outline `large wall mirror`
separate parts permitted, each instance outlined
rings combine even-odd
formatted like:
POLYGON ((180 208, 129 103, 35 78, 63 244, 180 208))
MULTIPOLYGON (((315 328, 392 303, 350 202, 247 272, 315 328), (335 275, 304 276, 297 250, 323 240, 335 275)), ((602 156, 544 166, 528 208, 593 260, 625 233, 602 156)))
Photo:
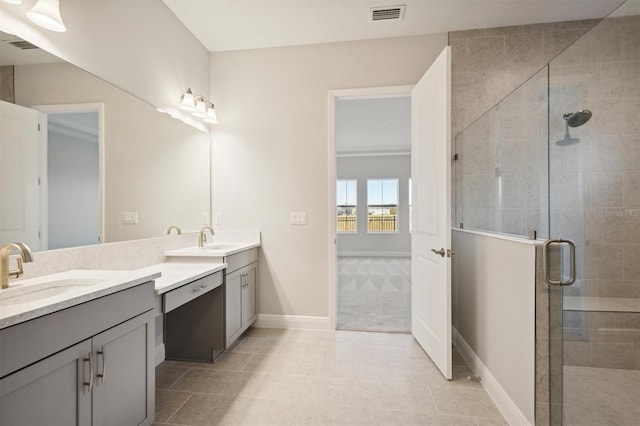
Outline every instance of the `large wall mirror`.
POLYGON ((176 225, 186 232, 198 230, 203 223, 208 223, 210 214, 210 135, 159 112, 149 104, 13 35, 0 33, 0 245, 12 241, 25 242, 35 251, 161 236, 170 225, 176 225))

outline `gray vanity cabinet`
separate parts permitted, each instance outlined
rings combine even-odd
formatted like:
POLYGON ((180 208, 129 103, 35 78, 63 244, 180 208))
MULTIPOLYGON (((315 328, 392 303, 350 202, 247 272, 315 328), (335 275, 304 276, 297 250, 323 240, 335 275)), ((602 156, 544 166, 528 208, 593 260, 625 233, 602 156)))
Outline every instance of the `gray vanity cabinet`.
POLYGON ((91 394, 83 383, 89 372, 88 364, 83 361, 91 351, 91 342, 87 340, 56 354, 0 380, 0 426, 22 426, 45 425, 57 426, 78 425, 91 425, 91 394))
POLYGON ((152 423, 155 407, 147 403, 154 400, 155 377, 154 372, 155 363, 153 350, 155 343, 154 328, 149 325, 154 323, 155 316, 151 312, 133 319, 98 335, 92 339, 94 359, 93 418, 92 425, 97 426, 120 425, 146 425, 152 423))
POLYGON ((96 425, 151 425, 155 414, 154 337, 154 315, 152 310, 154 301, 153 281, 120 292, 4 329, 0 330, 0 371, 0 426, 23 426, 45 425, 49 426, 96 425), (33 363, 29 359, 35 351, 39 360, 33 363), (68 346, 68 341, 79 342, 68 346))
POLYGON ((226 291, 226 344, 227 348, 254 322, 257 316, 257 249, 252 249, 226 257, 225 261, 228 265, 227 272, 225 277, 226 291))

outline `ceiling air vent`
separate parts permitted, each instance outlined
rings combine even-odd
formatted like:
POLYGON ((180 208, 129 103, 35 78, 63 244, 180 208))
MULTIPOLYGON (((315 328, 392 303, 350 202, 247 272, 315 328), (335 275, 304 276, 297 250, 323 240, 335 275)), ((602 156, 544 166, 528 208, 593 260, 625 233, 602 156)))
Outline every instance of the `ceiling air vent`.
POLYGON ((404 18, 405 5, 400 5, 398 6, 394 6, 376 7, 370 9, 371 13, 371 17, 372 21, 396 20, 400 20, 404 18))
POLYGON ((8 43, 14 46, 23 50, 27 50, 38 49, 38 46, 35 45, 27 41, 21 40, 17 40, 15 41, 9 41, 8 43))

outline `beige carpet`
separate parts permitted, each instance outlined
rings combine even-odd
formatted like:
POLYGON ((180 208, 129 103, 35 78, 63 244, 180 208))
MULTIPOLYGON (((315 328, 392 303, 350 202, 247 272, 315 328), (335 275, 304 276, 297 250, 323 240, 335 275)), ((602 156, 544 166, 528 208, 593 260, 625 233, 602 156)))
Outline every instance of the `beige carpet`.
POLYGON ((407 257, 338 257, 338 304, 337 329, 344 330, 397 332, 410 332, 411 326, 411 260, 407 257))

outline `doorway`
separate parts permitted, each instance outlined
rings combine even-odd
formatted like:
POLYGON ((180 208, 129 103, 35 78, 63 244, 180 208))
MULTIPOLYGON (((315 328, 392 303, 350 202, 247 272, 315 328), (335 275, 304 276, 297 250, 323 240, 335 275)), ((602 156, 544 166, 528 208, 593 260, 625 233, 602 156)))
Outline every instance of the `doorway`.
POLYGON ((102 239, 103 155, 103 113, 101 104, 78 104, 76 105, 55 105, 37 106, 33 108, 46 114, 45 145, 42 149, 44 158, 41 175, 43 182, 43 204, 47 206, 43 229, 48 250, 101 243, 102 239))
POLYGON ((336 229, 335 252, 331 259, 336 271, 334 288, 335 328, 345 330, 376 331, 411 333, 411 250, 410 227, 411 197, 411 106, 410 87, 396 87, 333 92, 334 154, 332 159, 335 172, 335 190, 332 203, 332 221, 336 229))

